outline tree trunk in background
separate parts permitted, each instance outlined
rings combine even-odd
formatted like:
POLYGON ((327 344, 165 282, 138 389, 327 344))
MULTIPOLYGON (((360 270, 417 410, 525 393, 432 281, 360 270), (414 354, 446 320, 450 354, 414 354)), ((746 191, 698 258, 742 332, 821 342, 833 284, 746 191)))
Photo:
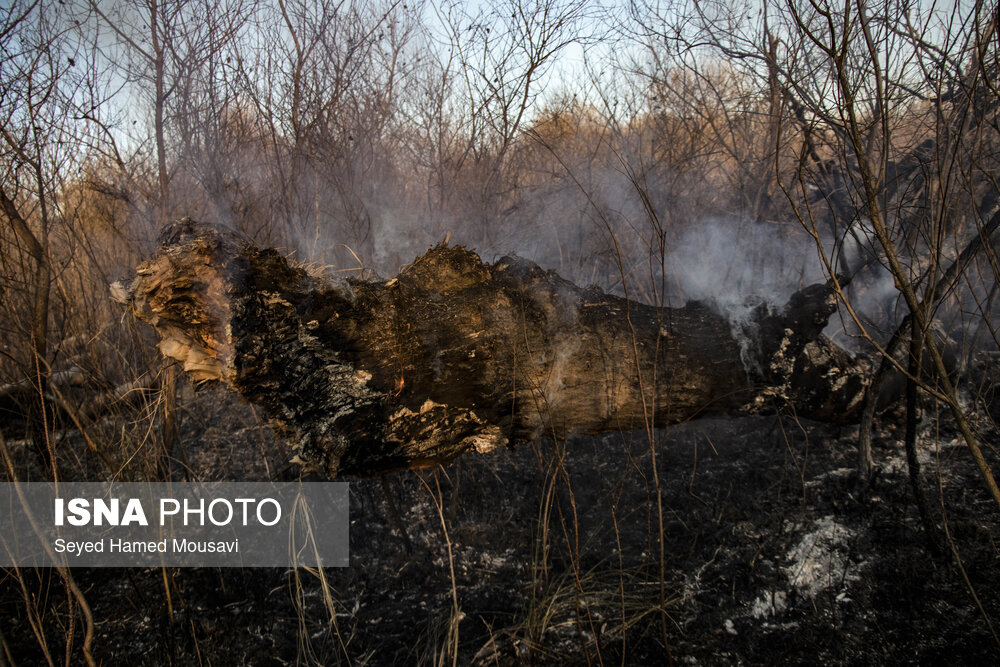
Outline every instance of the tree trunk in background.
MULTIPOLYGON (((156 209, 157 215, 156 225, 161 229, 168 224, 167 206, 170 200, 169 177, 166 160, 165 117, 166 94, 165 89, 165 53, 160 34, 162 28, 158 19, 160 7, 157 1, 153 0, 149 6, 150 12, 149 23, 154 73, 154 132, 156 148, 158 196, 156 209)), ((161 479, 169 479, 172 459, 179 442, 179 419, 177 409, 177 384, 179 372, 175 364, 164 359, 160 381, 160 390, 163 403, 162 448, 156 460, 156 472, 161 479)))
POLYGON ((582 289, 522 259, 507 257, 490 266, 462 247, 435 246, 390 281, 341 281, 308 275, 272 249, 259 249, 229 230, 184 219, 165 229, 160 250, 140 266, 131 286, 113 285, 113 294, 160 333, 162 353, 179 361, 195 382, 221 381, 262 408, 298 451, 299 462, 329 474, 369 474, 446 462, 469 450, 484 451, 537 438, 662 426, 707 414, 755 411, 790 402, 800 416, 837 421, 850 420, 859 410, 866 372, 820 334, 837 302, 827 285, 814 285, 796 293, 779 313, 761 305, 737 326, 704 304, 693 302, 676 309, 649 307, 592 288, 582 289))

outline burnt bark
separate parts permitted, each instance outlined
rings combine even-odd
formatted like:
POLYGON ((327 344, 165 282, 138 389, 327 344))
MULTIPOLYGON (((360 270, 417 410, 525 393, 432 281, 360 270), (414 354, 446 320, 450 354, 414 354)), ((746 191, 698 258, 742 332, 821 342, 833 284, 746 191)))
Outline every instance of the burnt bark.
POLYGON ((797 293, 777 312, 761 303, 743 323, 735 324, 704 303, 692 302, 681 308, 656 308, 573 284, 520 258, 506 256, 490 266, 466 248, 436 245, 389 281, 338 280, 309 274, 271 249, 260 249, 230 230, 185 219, 165 229, 160 249, 139 268, 130 286, 114 285, 113 294, 160 333, 162 354, 178 360, 194 382, 221 381, 264 410, 297 450, 299 462, 328 474, 368 474, 446 462, 469 450, 484 451, 537 438, 666 425, 710 413, 763 410, 790 402, 800 416, 837 421, 851 420, 859 410, 866 372, 820 333, 837 303, 828 285, 814 285, 797 293))

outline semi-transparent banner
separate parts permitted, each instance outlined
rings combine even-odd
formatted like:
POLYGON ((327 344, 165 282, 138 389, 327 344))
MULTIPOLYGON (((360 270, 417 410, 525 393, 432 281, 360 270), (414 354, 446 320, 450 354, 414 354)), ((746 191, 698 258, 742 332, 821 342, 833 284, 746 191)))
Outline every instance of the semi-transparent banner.
POLYGON ((127 567, 174 566, 247 567, 347 566, 349 562, 349 503, 347 482, 303 483, 66 483, 0 483, 0 566, 46 566, 127 567))

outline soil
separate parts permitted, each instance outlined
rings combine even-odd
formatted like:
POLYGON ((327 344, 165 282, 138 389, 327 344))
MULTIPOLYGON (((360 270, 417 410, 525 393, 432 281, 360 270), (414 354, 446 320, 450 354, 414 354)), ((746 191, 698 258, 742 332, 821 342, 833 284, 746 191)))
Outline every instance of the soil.
MULTIPOLYGON (((148 665, 409 664, 439 662, 488 665, 542 664, 991 664, 999 646, 986 618, 1000 619, 999 514, 967 452, 945 418, 926 408, 920 438, 925 487, 936 511, 945 506, 950 547, 934 556, 914 505, 896 416, 884 415, 874 441, 878 471, 866 494, 860 495, 854 470, 858 427, 831 426, 780 415, 701 419, 652 433, 627 432, 465 456, 450 466, 366 480, 351 479, 351 567, 314 572, 271 569, 73 569, 97 622, 93 650, 98 663, 148 665), (448 652, 451 625, 457 617, 457 657, 448 652), (662 516, 662 579, 659 536, 662 516)), ((188 398, 183 454, 191 473, 202 480, 296 479, 284 450, 246 406, 222 391, 210 389, 188 398)), ((0 589, 2 639, 15 665, 43 661, 19 586, 9 576, 0 589)), ((28 589, 48 594, 39 598, 48 637, 65 637, 65 596, 52 572, 28 573, 28 589)), ((981 425, 993 445, 1000 442, 992 425, 981 425)), ((73 662, 82 662, 77 624, 73 662)), ((64 651, 60 640, 50 641, 58 662, 64 651)), ((61 446, 85 449, 71 434, 61 446)), ((22 443, 18 455, 25 465, 32 455, 22 443)))

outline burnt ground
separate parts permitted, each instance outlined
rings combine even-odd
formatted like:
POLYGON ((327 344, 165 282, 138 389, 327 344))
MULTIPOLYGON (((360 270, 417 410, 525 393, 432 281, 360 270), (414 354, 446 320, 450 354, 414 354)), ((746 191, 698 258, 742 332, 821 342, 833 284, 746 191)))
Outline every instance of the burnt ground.
MULTIPOLYGON (((88 599, 97 625, 93 653, 102 664, 161 665, 408 664, 450 661, 449 622, 458 621, 458 664, 662 664, 668 662, 663 630, 677 664, 991 664, 999 648, 952 555, 932 556, 911 498, 899 430, 885 417, 874 440, 879 471, 867 497, 858 497, 853 468, 857 430, 773 415, 692 421, 655 434, 662 507, 665 576, 660 585, 659 522, 650 446, 644 433, 612 434, 465 457, 449 467, 351 482, 351 567, 325 570, 326 586, 315 573, 265 569, 74 569, 73 576, 88 599), (449 542, 459 614, 455 617, 449 542)), ((947 508, 947 526, 964 570, 988 616, 1000 620, 1000 521, 968 454, 944 419, 928 409, 922 423, 921 444, 927 490, 936 508, 947 508)), ((281 448, 244 405, 214 390, 189 399, 183 450, 190 469, 201 479, 244 480, 294 476, 281 448)), ((20 587, 9 572, 0 591, 0 626, 8 657, 15 664, 35 664, 44 659, 30 625, 20 587)), ((57 663, 63 653, 65 595, 51 572, 23 573, 37 598, 57 663)), ((23 445, 9 442, 23 463, 31 460, 23 445)), ((69 436, 62 447, 83 447, 69 436)))

